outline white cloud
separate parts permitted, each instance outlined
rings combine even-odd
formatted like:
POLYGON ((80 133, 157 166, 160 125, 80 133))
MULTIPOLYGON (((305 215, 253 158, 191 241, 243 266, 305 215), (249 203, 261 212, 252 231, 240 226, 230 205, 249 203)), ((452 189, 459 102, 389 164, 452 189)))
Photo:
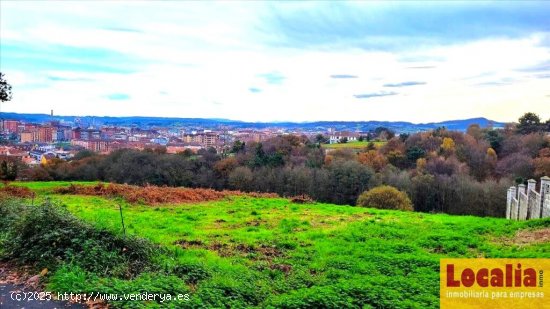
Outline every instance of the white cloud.
POLYGON ((47 112, 53 108, 58 114, 93 115, 139 115, 226 118, 259 121, 286 120, 403 120, 422 122, 482 116, 504 121, 514 120, 527 111, 537 112, 545 119, 550 117, 548 79, 536 79, 532 73, 520 72, 523 68, 550 61, 550 50, 542 44, 548 33, 534 33, 521 38, 487 38, 464 43, 418 47, 399 50, 367 50, 343 44, 341 48, 315 49, 275 44, 280 34, 264 32, 267 27, 262 27, 262 17, 269 12, 270 5, 259 3, 240 5, 217 3, 207 6, 192 2, 181 3, 163 2, 159 4, 141 3, 136 7, 125 2, 101 2, 82 5, 69 2, 37 3, 26 2, 20 3, 2 2, 1 26, 2 44, 13 44, 47 50, 56 46, 75 47, 81 53, 90 48, 114 52, 128 58, 129 74, 71 70, 70 63, 97 61, 97 66, 121 64, 111 59, 66 56, 66 66, 39 70, 6 69, 7 78, 14 86, 14 99, 2 109, 20 112, 47 112), (395 84, 414 81, 425 84, 392 88, 396 95, 358 99, 354 95, 387 91, 383 84, 395 84), (280 83, 270 83, 259 75, 275 72, 285 77, 280 83), (109 100, 108 95, 115 93, 128 94, 129 100, 109 100), (354 79, 332 79, 333 74, 355 75, 354 79), (251 93, 249 88, 259 88, 261 92, 251 93), (402 59, 421 59, 411 63, 402 59), (433 67, 426 69, 410 69, 414 67, 433 67), (15 16, 28 16, 23 21, 15 16))

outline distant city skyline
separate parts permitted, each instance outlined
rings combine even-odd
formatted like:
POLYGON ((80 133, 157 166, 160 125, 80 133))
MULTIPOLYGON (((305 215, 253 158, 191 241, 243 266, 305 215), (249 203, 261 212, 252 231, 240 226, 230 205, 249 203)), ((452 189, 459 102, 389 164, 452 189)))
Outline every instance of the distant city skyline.
POLYGON ((0 70, 13 87, 13 101, 1 104, 1 112, 49 113, 52 108, 59 115, 140 116, 226 119, 263 122, 284 121, 304 122, 321 121, 403 121, 421 123, 481 117, 504 122, 515 121, 526 112, 536 112, 543 120, 550 119, 550 9, 547 2, 263 2, 138 2, 4 1, 0 1, 0 70))

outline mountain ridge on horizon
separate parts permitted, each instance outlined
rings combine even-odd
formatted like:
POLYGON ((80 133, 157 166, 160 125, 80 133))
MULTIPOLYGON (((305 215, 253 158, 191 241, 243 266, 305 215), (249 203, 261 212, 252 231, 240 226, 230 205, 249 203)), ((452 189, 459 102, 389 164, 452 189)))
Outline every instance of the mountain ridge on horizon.
POLYGON ((241 128, 247 127, 258 128, 277 127, 311 129, 318 127, 333 127, 340 130, 360 130, 367 131, 381 126, 390 128, 398 132, 406 132, 421 131, 443 127, 452 130, 464 131, 471 124, 477 123, 482 127, 486 127, 490 124, 496 127, 502 127, 507 123, 503 122, 494 121, 484 117, 479 117, 464 119, 448 120, 436 122, 416 123, 405 121, 389 121, 377 120, 355 121, 341 121, 337 120, 333 121, 328 120, 299 122, 291 121, 256 122, 218 118, 194 118, 172 117, 144 116, 72 116, 52 115, 37 113, 24 113, 2 112, 0 117, 4 119, 22 120, 30 122, 37 122, 42 123, 53 120, 57 121, 74 122, 76 118, 88 125, 113 125, 147 127, 162 126, 208 126, 213 127, 222 125, 226 125, 241 128))

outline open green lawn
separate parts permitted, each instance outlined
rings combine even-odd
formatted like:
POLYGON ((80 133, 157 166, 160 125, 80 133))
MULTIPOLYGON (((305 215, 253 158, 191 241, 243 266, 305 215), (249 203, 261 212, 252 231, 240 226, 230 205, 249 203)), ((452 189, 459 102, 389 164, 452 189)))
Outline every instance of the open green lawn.
MULTIPOLYGON (((117 233, 122 233, 118 206, 122 206, 127 233, 141 236, 169 249, 171 259, 196 277, 190 282, 179 282, 162 275, 145 274, 131 281, 85 274, 76 267, 63 267, 51 276, 50 289, 78 290, 87 289, 113 291, 168 290, 176 286, 191 294, 191 301, 169 305, 175 307, 211 307, 332 308, 439 308, 439 259, 445 257, 550 257, 550 242, 516 245, 512 239, 518 230, 550 227, 550 219, 519 222, 502 219, 392 211, 317 203, 304 205, 292 204, 288 200, 244 197, 233 197, 218 201, 192 204, 153 206, 128 204, 124 201, 90 196, 74 196, 47 194, 48 188, 68 183, 19 183, 34 189, 41 189, 41 196, 66 206, 69 211, 84 220, 117 233)), ((140 306, 169 306, 140 302, 118 302, 115 306, 132 308, 140 306)))
MULTIPOLYGON (((333 144, 323 144, 322 146, 323 148, 332 149, 339 149, 343 148, 360 149, 365 148, 371 142, 364 141, 358 142, 360 141, 356 142, 341 143, 333 144)), ((373 142, 376 147, 381 147, 387 142, 373 142)))
POLYGON ((15 181, 9 183, 9 185, 18 186, 23 186, 28 188, 38 193, 50 193, 52 189, 61 186, 67 186, 70 184, 93 185, 97 184, 99 182, 95 181, 45 181, 25 182, 15 181))

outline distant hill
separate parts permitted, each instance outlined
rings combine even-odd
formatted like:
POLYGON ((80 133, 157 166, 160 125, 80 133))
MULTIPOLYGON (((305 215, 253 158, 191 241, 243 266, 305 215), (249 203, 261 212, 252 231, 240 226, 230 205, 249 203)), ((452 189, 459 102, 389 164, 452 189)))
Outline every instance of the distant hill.
POLYGON ((424 124, 427 126, 438 127, 443 126, 450 130, 465 131, 469 125, 474 124, 478 124, 482 127, 486 127, 490 125, 494 127, 504 127, 505 123, 498 122, 490 120, 486 118, 470 118, 472 119, 456 120, 452 120, 441 122, 424 124))
POLYGON ((398 122, 386 121, 327 121, 305 122, 248 122, 225 119, 191 118, 159 117, 144 117, 140 116, 122 117, 92 116, 52 116, 45 114, 34 114, 2 113, 0 117, 4 119, 13 119, 28 122, 43 123, 54 120, 72 124, 74 124, 78 121, 83 126, 97 126, 101 125, 132 126, 146 128, 159 126, 166 127, 188 127, 217 128, 220 126, 225 126, 229 128, 240 129, 246 128, 259 129, 273 127, 289 129, 295 129, 307 131, 314 131, 325 130, 329 128, 333 128, 337 130, 364 131, 372 130, 378 127, 387 127, 399 133, 403 133, 423 131, 443 127, 452 130, 465 131, 470 124, 479 124, 482 128, 491 125, 494 127, 503 127, 505 123, 493 121, 486 118, 475 118, 459 120, 451 120, 440 122, 426 123, 414 124, 416 123, 397 121, 398 122))

